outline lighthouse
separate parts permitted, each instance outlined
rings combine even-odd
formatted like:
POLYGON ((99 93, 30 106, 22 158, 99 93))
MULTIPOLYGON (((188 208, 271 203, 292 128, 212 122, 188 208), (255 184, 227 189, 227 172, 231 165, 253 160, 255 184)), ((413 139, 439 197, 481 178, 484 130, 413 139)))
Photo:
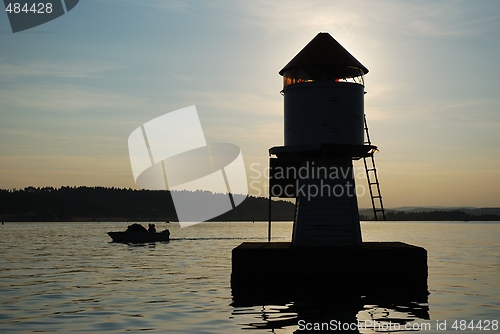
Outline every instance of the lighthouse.
POLYGON ((365 145, 364 134, 364 75, 369 71, 328 33, 319 33, 278 73, 283 76, 284 116, 284 146, 274 147, 269 150, 271 171, 270 192, 271 196, 296 198, 296 205, 292 241, 293 246, 354 246, 362 243, 352 160, 372 155, 376 150, 375 146, 365 145))
MULTIPOLYGON (((372 182, 368 173, 377 169, 366 166, 367 158, 373 162, 373 154, 378 150, 370 141, 364 115, 364 76, 369 71, 328 33, 319 33, 293 58, 278 73, 283 76, 284 116, 284 144, 269 149, 270 160, 269 191, 269 217, 268 242, 244 242, 232 250, 231 287, 235 304, 273 303, 277 300, 306 300, 317 298, 335 300, 342 296, 350 300, 360 300, 366 297, 394 296, 412 301, 427 302, 427 253, 424 248, 400 242, 362 242, 353 165, 353 160, 364 159, 369 187, 378 183, 378 177, 372 182), (271 241, 271 197, 294 198, 296 202, 291 241, 271 241)), ((372 201, 381 194, 373 195, 370 188, 372 201)))

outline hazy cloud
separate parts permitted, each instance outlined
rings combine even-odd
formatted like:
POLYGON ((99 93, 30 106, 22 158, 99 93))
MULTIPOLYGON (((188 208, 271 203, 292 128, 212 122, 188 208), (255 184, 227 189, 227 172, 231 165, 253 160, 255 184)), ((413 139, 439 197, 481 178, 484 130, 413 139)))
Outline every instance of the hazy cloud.
POLYGON ((488 25, 494 24, 498 26, 500 8, 497 2, 489 2, 483 7, 477 8, 474 2, 466 1, 364 1, 358 0, 345 2, 325 0, 307 1, 286 0, 278 2, 272 2, 264 0, 258 0, 249 2, 240 2, 248 16, 247 23, 278 32, 295 33, 304 29, 309 30, 323 31, 328 29, 344 35, 353 32, 371 35, 374 31, 390 33, 432 37, 456 37, 475 34, 488 29, 488 25), (484 11, 485 7, 491 7, 491 11, 484 11))
POLYGON ((85 87, 64 85, 40 86, 31 85, 0 90, 0 99, 4 111, 7 111, 7 107, 17 107, 39 109, 47 111, 70 113, 85 109, 96 108, 106 108, 107 111, 110 108, 130 108, 139 107, 143 102, 143 98, 134 97, 126 94, 113 92, 85 87))
POLYGON ((8 78, 18 78, 36 76, 60 77, 67 78, 94 78, 99 77, 102 72, 115 70, 124 68, 115 64, 105 63, 100 63, 80 61, 64 62, 32 61, 21 64, 16 64, 5 62, 0 62, 0 75, 3 79, 8 78))

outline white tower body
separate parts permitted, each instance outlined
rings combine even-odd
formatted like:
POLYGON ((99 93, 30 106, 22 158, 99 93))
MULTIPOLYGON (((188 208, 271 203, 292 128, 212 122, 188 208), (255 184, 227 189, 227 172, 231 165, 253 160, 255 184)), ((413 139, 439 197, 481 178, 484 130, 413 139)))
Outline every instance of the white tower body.
POLYGON ((364 89, 362 85, 343 82, 317 82, 292 85, 288 86, 284 95, 285 120, 284 139, 285 146, 290 146, 330 144, 363 145, 364 141, 364 89))

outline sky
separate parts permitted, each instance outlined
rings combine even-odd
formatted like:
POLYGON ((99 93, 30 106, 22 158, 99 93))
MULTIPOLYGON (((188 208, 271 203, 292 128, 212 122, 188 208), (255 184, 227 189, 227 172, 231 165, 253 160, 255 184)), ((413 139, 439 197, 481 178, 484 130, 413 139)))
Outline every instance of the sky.
MULTIPOLYGON (((262 177, 268 164, 268 148, 283 145, 283 115, 282 78, 278 73, 318 32, 328 32, 370 71, 365 77, 365 107, 372 143, 379 147, 376 160, 385 207, 418 206, 461 206, 500 207, 500 38, 500 2, 496 0, 470 1, 366 1, 354 0, 274 1, 83 0, 68 13, 43 25, 13 34, 6 13, 0 11, 0 189, 53 186, 98 186, 136 188, 128 154, 128 136, 143 123, 169 112, 195 104, 207 141, 233 143, 241 148, 251 195, 265 195, 265 181, 262 177)), ((368 193, 360 194, 359 207, 370 207, 368 193)), ((366 187, 366 179, 360 177, 357 183, 366 187)))

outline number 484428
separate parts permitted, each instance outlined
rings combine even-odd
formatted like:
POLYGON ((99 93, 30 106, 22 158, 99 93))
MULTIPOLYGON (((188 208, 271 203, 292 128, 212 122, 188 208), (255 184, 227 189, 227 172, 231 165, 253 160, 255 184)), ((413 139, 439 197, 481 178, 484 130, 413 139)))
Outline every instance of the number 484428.
POLYGON ((474 320, 469 321, 463 320, 456 320, 453 322, 452 329, 459 331, 468 330, 491 331, 489 330, 497 331, 499 328, 499 321, 497 320, 478 320, 474 321, 474 320))
POLYGON ((50 3, 34 3, 30 6, 26 3, 25 2, 23 6, 21 3, 8 3, 7 7, 6 8, 6 12, 11 13, 17 14, 22 12, 23 13, 45 14, 46 13, 50 14, 53 10, 52 5, 52 3, 48 2, 50 3))

